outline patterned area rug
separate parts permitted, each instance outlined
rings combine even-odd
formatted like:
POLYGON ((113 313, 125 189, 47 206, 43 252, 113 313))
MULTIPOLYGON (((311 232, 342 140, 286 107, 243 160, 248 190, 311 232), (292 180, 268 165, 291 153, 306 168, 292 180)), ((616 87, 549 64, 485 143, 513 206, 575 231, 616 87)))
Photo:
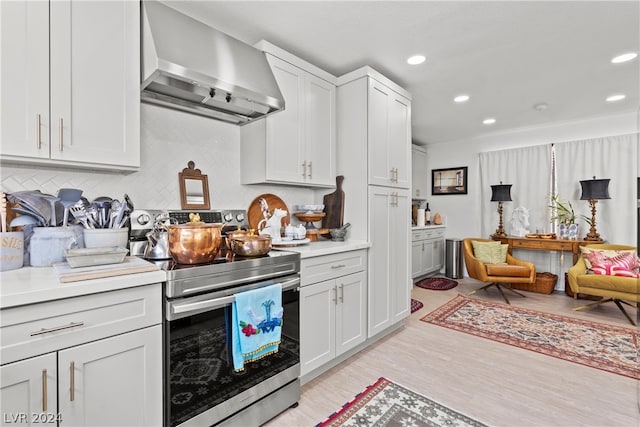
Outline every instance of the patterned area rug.
POLYGON ((368 387, 351 401, 347 403, 338 411, 315 427, 329 427, 342 426, 346 427, 383 426, 393 427, 400 426, 423 427, 432 426, 436 427, 465 426, 486 426, 481 423, 388 380, 381 377, 376 383, 368 387))
POLYGON ((502 303, 491 302, 469 298, 459 294, 447 303, 421 318, 422 321, 544 354, 550 356, 640 380, 640 366, 639 331, 631 327, 615 326, 516 307, 502 303))
POLYGON ((457 281, 442 277, 435 277, 431 278, 426 278, 419 281, 415 283, 415 286, 426 289, 433 290, 448 290, 453 288, 459 285, 457 281))
POLYGON ((411 313, 415 313, 414 312, 419 310, 423 307, 423 303, 420 301, 415 299, 411 299, 411 313))

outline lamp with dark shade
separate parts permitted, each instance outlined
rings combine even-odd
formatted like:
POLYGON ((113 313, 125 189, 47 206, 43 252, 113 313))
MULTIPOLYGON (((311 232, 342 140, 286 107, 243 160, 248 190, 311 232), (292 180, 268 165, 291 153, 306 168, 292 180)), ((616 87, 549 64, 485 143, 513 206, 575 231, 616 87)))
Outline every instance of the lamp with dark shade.
POLYGON ((501 181, 499 185, 491 185, 492 193, 491 201, 497 201, 498 203, 499 225, 495 233, 490 237, 507 237, 506 233, 503 226, 503 202, 508 201, 512 201, 511 197, 510 192, 512 185, 510 184, 504 184, 503 185, 501 181))
POLYGON ((580 200, 588 200, 591 207, 591 213, 592 215, 590 225, 590 231, 583 240, 600 242, 602 240, 596 230, 596 206, 597 200, 610 199, 608 188, 610 179, 598 179, 594 176, 592 180, 584 180, 580 181, 582 192, 580 200))

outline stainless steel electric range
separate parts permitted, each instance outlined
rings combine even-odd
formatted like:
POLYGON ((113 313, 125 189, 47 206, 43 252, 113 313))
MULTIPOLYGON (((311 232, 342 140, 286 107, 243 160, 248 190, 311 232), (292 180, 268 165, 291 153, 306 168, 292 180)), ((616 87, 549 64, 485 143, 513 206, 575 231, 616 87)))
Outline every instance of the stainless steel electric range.
MULTIPOLYGON (((163 325, 164 347, 164 426, 204 426, 219 425, 258 426, 290 407, 297 405, 300 395, 299 295, 300 285, 300 257, 298 253, 273 250, 263 257, 238 257, 223 246, 212 263, 197 265, 181 265, 172 260, 153 261, 167 273, 164 288, 164 320, 163 325), (246 365, 244 371, 235 373, 231 353, 231 305, 238 293, 273 284, 280 283, 282 287, 283 320, 281 342, 276 353, 246 365)), ((209 211, 200 217, 206 222, 219 222, 223 211, 209 211)), ((239 211, 233 211, 225 223, 233 230, 238 225, 239 211)), ((178 218, 188 218, 188 212, 172 211, 171 216, 178 218)), ((146 211, 151 221, 154 212, 146 211)), ((138 222, 138 216, 131 220, 138 222)))

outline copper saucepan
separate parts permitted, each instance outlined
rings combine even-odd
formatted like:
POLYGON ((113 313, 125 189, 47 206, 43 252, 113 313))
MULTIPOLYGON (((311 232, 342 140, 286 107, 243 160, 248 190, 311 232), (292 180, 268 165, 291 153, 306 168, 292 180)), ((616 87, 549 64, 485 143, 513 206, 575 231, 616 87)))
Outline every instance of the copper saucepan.
POLYGON ((215 223, 191 222, 186 224, 172 225, 168 226, 169 251, 175 261, 181 264, 198 264, 212 262, 221 246, 222 238, 221 236, 222 224, 215 223))
POLYGON ((267 254, 272 249, 272 241, 270 236, 250 235, 246 235, 242 236, 236 237, 229 239, 231 249, 236 255, 243 256, 259 256, 267 254))

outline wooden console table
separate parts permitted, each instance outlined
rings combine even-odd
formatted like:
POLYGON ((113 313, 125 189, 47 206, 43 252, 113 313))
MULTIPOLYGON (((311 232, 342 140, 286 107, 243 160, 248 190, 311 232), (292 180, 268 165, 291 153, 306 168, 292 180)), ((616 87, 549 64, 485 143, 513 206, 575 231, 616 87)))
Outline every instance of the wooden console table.
POLYGON ((493 240, 499 241, 504 244, 508 244, 508 252, 512 255, 512 249, 525 249, 532 250, 555 251, 570 251, 573 255, 573 264, 577 263, 580 253, 580 247, 588 244, 597 243, 592 241, 578 240, 552 239, 548 239, 532 238, 508 236, 504 238, 496 237, 492 237, 493 240))

